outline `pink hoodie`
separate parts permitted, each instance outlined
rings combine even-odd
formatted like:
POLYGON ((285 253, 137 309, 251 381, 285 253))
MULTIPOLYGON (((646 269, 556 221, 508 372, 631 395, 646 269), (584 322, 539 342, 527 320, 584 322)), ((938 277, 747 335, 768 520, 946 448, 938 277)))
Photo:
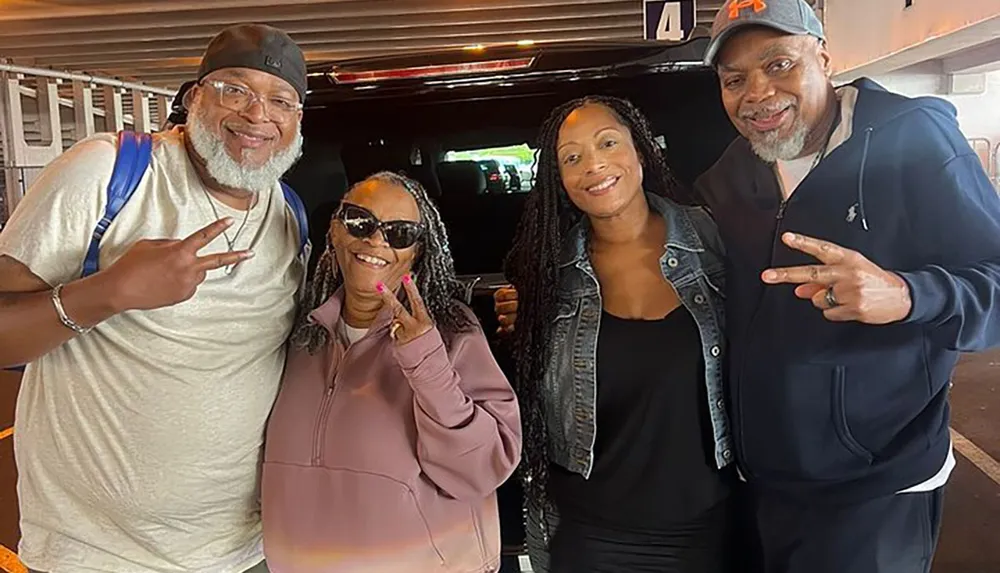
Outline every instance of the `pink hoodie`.
POLYGON ((310 316, 329 331, 332 343, 312 356, 301 350, 290 351, 283 384, 268 425, 262 488, 262 511, 266 559, 272 573, 483 573, 497 570, 500 551, 499 521, 495 491, 511 474, 521 458, 521 431, 518 404, 509 383, 495 361, 480 327, 455 335, 447 348, 436 329, 401 347, 388 337, 389 311, 383 311, 365 337, 348 348, 336 333, 343 297, 342 289, 310 316))

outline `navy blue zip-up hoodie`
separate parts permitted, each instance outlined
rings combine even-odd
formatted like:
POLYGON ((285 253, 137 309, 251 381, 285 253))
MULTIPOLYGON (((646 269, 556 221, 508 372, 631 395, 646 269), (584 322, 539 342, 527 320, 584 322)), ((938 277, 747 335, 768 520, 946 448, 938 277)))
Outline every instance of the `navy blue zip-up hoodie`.
POLYGON ((1000 199, 958 126, 954 107, 938 98, 908 98, 888 92, 869 80, 859 80, 852 136, 820 162, 782 207, 779 183, 772 167, 755 157, 746 139, 738 138, 696 185, 717 219, 727 250, 728 393, 739 463, 747 480, 766 491, 821 502, 853 502, 891 494, 925 481, 942 468, 949 446, 947 387, 960 353, 1000 345, 1000 199), (796 298, 793 285, 766 286, 759 276, 767 268, 819 263, 781 243, 780 234, 787 231, 818 237, 857 251, 882 268, 899 273, 911 288, 913 307, 907 320, 887 326, 829 322, 810 302, 796 298))

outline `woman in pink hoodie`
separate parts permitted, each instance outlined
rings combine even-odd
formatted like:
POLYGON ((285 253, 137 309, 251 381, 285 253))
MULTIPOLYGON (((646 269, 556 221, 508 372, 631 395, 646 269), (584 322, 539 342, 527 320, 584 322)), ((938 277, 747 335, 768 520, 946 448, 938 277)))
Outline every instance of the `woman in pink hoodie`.
POLYGON ((303 317, 293 335, 284 381, 267 429, 262 498, 265 554, 272 573, 481 573, 497 571, 500 551, 499 523, 495 491, 512 473, 521 455, 521 419, 514 393, 494 359, 474 314, 461 302, 443 223, 420 184, 393 173, 378 173, 350 189, 332 220, 325 250, 303 303, 303 317))

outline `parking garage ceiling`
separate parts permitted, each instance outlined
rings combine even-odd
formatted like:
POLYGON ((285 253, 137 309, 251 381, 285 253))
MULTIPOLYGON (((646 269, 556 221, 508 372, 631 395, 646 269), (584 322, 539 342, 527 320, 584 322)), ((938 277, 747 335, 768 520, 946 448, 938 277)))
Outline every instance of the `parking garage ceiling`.
MULTIPOLYGON (((636 40, 642 37, 642 1, 636 0, 146 0, 0 0, 0 59, 15 64, 133 80, 166 87, 175 87, 195 73, 200 55, 211 37, 226 25, 239 22, 267 23, 288 31, 302 47, 311 62, 475 45, 507 44, 528 40, 540 43, 576 40, 636 40)), ((707 27, 724 0, 697 0, 699 24, 707 27)))

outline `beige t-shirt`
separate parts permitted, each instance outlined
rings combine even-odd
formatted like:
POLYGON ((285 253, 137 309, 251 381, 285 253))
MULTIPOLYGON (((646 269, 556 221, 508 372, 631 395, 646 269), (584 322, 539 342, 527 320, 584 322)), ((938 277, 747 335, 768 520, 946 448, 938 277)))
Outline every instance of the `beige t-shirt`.
MULTIPOLYGON (((213 270, 192 299, 169 308, 123 313, 60 346, 27 367, 17 402, 15 428, 21 519, 20 557, 30 568, 53 573, 110 572, 186 572, 239 573, 262 561, 258 490, 259 467, 265 424, 277 392, 285 358, 284 345, 292 327, 304 266, 298 259, 298 227, 278 185, 258 199, 234 248, 252 248, 256 255, 229 274, 213 270)), ((83 140, 52 163, 27 193, 0 236, 0 254, 16 258, 51 285, 79 278, 89 238, 106 205, 106 190, 116 153, 113 135, 103 134, 83 140)), ((156 137, 152 161, 138 189, 110 227, 101 244, 100 268, 106 268, 142 238, 184 238, 216 219, 210 201, 185 152, 181 128, 156 137)), ((232 239, 245 214, 215 201, 215 210, 236 220, 228 232, 232 239)), ((227 244, 221 236, 200 253, 226 252, 227 244)))
MULTIPOLYGON (((840 122, 831 133, 824 158, 851 137, 853 129, 853 117, 859 91, 854 86, 845 86, 837 90, 837 96, 840 102, 841 110, 840 122)), ((776 162, 775 168, 782 191, 783 198, 787 200, 817 164, 817 152, 797 159, 776 162)))

